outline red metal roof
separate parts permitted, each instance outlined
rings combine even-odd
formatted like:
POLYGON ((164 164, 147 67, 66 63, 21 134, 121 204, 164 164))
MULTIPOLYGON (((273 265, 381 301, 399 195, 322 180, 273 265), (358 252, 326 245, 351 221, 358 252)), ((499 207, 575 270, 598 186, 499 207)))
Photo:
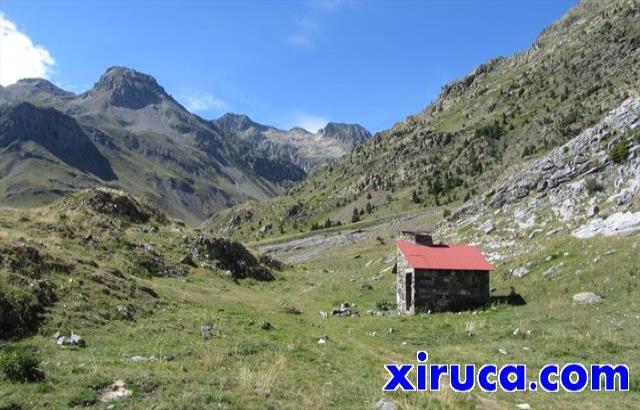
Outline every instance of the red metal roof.
POLYGON ((474 246, 452 245, 443 245, 429 246, 419 245, 398 238, 397 243, 398 248, 404 255, 410 266, 415 269, 450 270, 462 270, 485 271, 494 270, 493 265, 485 259, 480 250, 474 246))

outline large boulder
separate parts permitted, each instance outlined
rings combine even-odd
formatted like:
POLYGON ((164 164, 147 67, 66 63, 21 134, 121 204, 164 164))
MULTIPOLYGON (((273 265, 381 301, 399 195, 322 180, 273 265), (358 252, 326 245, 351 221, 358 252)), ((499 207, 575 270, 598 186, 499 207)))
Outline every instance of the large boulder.
POLYGON ((189 253, 191 260, 207 260, 214 261, 217 268, 223 270, 229 271, 234 279, 253 278, 257 280, 266 281, 274 280, 275 277, 272 271, 262 265, 255 256, 250 253, 241 243, 222 238, 215 238, 204 236, 200 236, 196 240, 189 253))
POLYGON ((138 200, 132 196, 118 191, 105 189, 93 189, 86 192, 85 196, 81 201, 81 205, 85 206, 97 213, 113 216, 127 221, 131 223, 147 223, 153 220, 163 224, 168 222, 166 215, 153 207, 138 200))

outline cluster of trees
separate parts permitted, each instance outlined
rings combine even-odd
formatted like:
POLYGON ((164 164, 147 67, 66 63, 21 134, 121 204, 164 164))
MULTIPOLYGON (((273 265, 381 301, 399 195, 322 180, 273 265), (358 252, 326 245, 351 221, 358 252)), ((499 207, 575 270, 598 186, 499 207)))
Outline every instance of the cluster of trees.
POLYGON ((333 221, 329 218, 328 217, 322 225, 317 222, 314 222, 309 230, 313 231, 322 229, 326 229, 330 228, 334 226, 340 226, 342 225, 342 221, 338 220, 339 221, 333 221))
POLYGON ((357 208, 357 207, 353 209, 351 220, 352 223, 355 223, 361 220, 361 218, 365 213, 370 214, 374 212, 375 208, 371 203, 372 202, 367 202, 365 207, 360 209, 357 208))

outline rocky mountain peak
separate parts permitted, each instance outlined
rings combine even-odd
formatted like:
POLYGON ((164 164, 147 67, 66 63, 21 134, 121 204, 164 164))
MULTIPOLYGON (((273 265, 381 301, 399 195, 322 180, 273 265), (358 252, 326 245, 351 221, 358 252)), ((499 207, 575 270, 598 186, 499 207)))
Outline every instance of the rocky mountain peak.
POLYGON ((350 124, 330 122, 322 129, 318 131, 319 134, 329 138, 335 139, 347 144, 352 147, 364 142, 372 136, 367 129, 358 124, 350 124))
POLYGON ((129 68, 116 66, 108 69, 100 78, 89 93, 93 96, 105 95, 110 103, 115 106, 132 109, 138 109, 143 108, 151 104, 158 104, 163 99, 167 99, 171 98, 166 92, 151 75, 145 74, 129 68))
POLYGON ((260 130, 266 129, 266 127, 251 120, 251 118, 244 114, 226 113, 221 117, 213 121, 216 126, 224 132, 240 132, 245 131, 253 127, 260 130))
POLYGON ((295 126, 297 127, 294 127, 289 130, 290 132, 303 133, 311 133, 311 132, 301 127, 295 126))
POLYGON ((58 87, 49 81, 45 79, 41 78, 26 78, 18 81, 14 84, 8 87, 15 89, 21 89, 30 90, 33 92, 40 92, 47 93, 58 96, 66 96, 73 95, 73 93, 63 90, 58 87))

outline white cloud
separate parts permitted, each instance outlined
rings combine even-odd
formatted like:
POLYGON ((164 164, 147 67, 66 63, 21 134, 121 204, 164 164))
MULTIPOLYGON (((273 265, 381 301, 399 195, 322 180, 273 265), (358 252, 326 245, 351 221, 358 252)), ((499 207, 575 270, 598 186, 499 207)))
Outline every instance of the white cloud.
POLYGON ((55 61, 48 50, 39 45, 34 44, 30 38, 24 33, 19 31, 13 22, 5 18, 4 14, 0 13, 0 85, 6 86, 14 83, 20 79, 37 77, 44 78, 49 78, 50 73, 55 61))
POLYGON ((320 129, 325 127, 329 120, 323 117, 303 112, 295 112, 293 116, 292 126, 301 127, 308 131, 316 133, 320 129))
POLYGON ((180 99, 188 110, 192 112, 199 113, 210 111, 218 113, 229 110, 229 104, 223 100, 209 93, 203 92, 196 92, 194 93, 186 93, 181 96, 180 99))
MULTIPOLYGON (((316 0, 304 2, 304 7, 300 14, 293 23, 291 34, 287 37, 287 41, 291 44, 298 47, 308 47, 312 46, 315 40, 323 31, 328 19, 334 14, 345 8, 346 4, 343 0, 316 0)), ((355 6, 355 2, 350 4, 355 6)))
POLYGON ((289 35, 288 42, 296 46, 308 47, 312 44, 312 40, 320 30, 320 26, 318 22, 311 18, 305 17, 300 17, 295 19, 294 29, 293 33, 289 35))

